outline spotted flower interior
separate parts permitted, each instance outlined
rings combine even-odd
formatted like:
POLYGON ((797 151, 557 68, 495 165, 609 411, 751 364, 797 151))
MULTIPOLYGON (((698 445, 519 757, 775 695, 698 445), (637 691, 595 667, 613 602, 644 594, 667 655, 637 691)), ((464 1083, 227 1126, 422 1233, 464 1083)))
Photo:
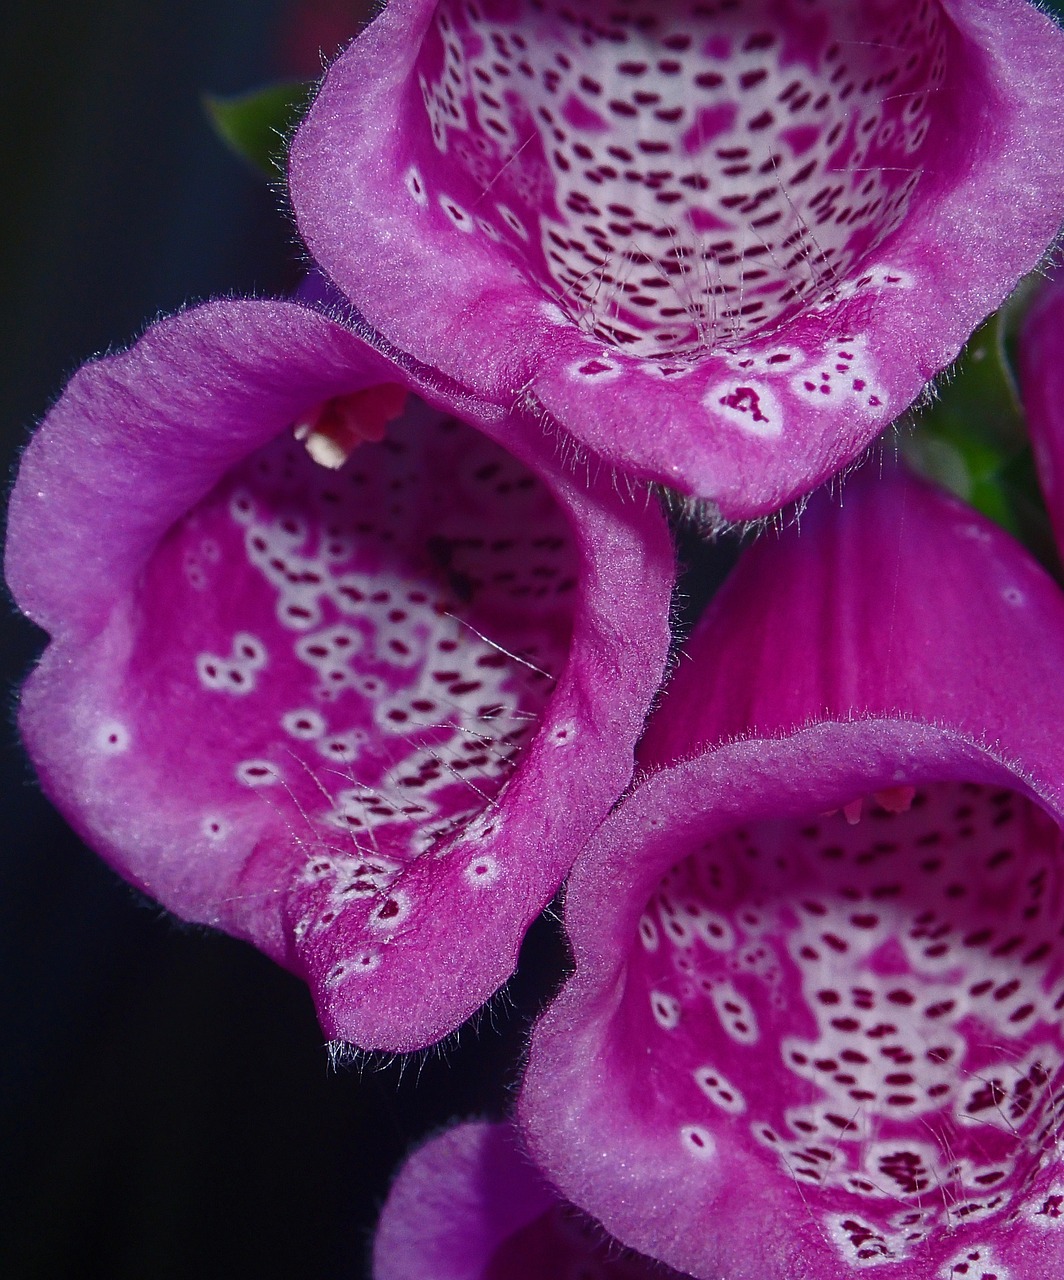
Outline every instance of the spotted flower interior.
MULTIPOLYGON (((423 875, 410 874, 421 857, 433 861, 460 842, 455 873, 466 894, 490 889, 503 871, 491 842, 502 823, 496 797, 512 775, 568 660, 581 569, 568 522, 548 490, 514 457, 470 427, 415 402, 402 420, 386 426, 383 440, 360 444, 338 470, 319 465, 291 430, 247 459, 168 533, 147 566, 135 605, 126 682, 94 740, 118 777, 163 725, 186 805, 199 812, 196 843, 226 843, 246 823, 258 832, 257 859, 286 864, 297 883, 287 919, 297 947, 313 951, 323 938, 336 954, 321 979, 327 994, 376 970, 390 941, 430 907, 423 875), (344 942, 332 940, 339 920, 344 942)), ((568 722, 549 731, 560 749, 577 730, 568 722)))
POLYGON ((410 193, 460 229, 501 242, 573 323, 610 346, 655 359, 662 377, 682 373, 686 358, 771 333, 803 309, 873 283, 860 277, 859 264, 899 226, 943 139, 932 128, 949 109, 950 25, 935 0, 798 4, 779 0, 694 0, 666 6, 617 3, 571 4, 554 0, 442 0, 417 60, 417 79, 434 146, 446 163, 427 156, 406 173, 410 193))
POLYGON ((632 749, 665 658, 672 551, 660 512, 622 500, 604 479, 579 488, 544 460, 539 440, 511 417, 505 448, 490 436, 494 424, 420 399, 400 368, 318 312, 288 303, 216 303, 157 325, 129 352, 86 368, 70 385, 25 456, 14 498, 7 572, 21 603, 53 636, 22 697, 21 728, 47 788, 79 828, 120 871, 176 912, 245 937, 308 979, 327 1035, 373 1048, 417 1049, 449 1033, 511 975, 523 931, 557 889, 579 847, 631 777, 632 749))
POLYGON ((856 1269, 910 1257, 923 1241, 939 1241, 967 1223, 1005 1226, 1022 1218, 1051 1228, 1064 1213, 1064 1181, 1046 1172, 1056 1155, 1064 1116, 1064 977, 1062 839, 1058 825, 1030 800, 1009 789, 967 782, 899 787, 808 820, 750 823, 693 849, 663 878, 639 924, 640 945, 629 961, 627 1027, 658 1081, 658 1101, 695 1157, 708 1157, 725 1142, 772 1176, 795 1180, 810 1219, 856 1269))
MULTIPOLYGON (((269 811, 278 839, 305 849, 307 876, 332 881, 343 899, 362 897, 379 928, 398 924, 413 904, 387 891, 404 866, 491 808, 567 659, 578 571, 569 531, 558 506, 528 470, 476 431, 422 408, 376 443, 364 444, 340 471, 318 466, 294 437, 281 438, 248 460, 171 532, 148 569, 141 598, 140 640, 132 661, 143 690, 142 714, 180 687, 202 707, 181 750, 211 752, 216 766, 207 771, 203 832, 217 835, 235 798, 251 795, 269 811)), ((491 878, 493 866, 487 857, 467 868, 472 883, 491 878)))
POLYGON ((822 492, 783 534, 761 538, 743 557, 694 630, 639 748, 645 779, 603 825, 573 870, 566 891, 566 921, 575 972, 535 1029, 519 1111, 534 1155, 562 1192, 628 1245, 703 1280, 846 1280, 870 1273, 891 1280, 1018 1279, 1059 1274, 1064 1261, 1064 1175, 1064 805, 1061 794, 1064 710, 1053 671, 1064 658, 1064 596, 1019 545, 959 502, 893 467, 851 478, 842 504, 822 492))
POLYGON ((1004 0, 532 0, 393 0, 330 69, 290 151, 290 188, 300 231, 332 283, 396 346, 499 406, 528 408, 610 463, 710 501, 726 521, 767 513, 813 488, 852 459, 953 359, 971 330, 1040 259, 1064 217, 1057 161, 1064 142, 1057 105, 1064 90, 1064 35, 1033 5, 1004 0))

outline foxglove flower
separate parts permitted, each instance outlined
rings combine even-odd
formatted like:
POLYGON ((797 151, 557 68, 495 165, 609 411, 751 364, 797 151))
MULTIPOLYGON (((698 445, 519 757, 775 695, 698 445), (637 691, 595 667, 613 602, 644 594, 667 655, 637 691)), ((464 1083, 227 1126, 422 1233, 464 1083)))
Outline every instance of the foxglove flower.
POLYGON ((576 972, 535 1030, 520 1109, 534 1156, 560 1190, 626 1244, 704 1280, 857 1280, 1027 1280, 1064 1274, 1064 1024, 1064 687, 1064 596, 1015 542, 954 499, 897 474, 849 484, 841 508, 817 499, 798 527, 759 542, 743 560, 696 631, 641 748, 649 777, 598 833, 570 876, 565 909, 576 972))
POLYGON ((371 323, 399 346, 497 405, 524 404, 615 464, 713 501, 727 520, 771 511, 851 461, 955 355, 972 328, 1038 260, 1064 219, 1064 35, 1027 0, 694 0, 666 5, 544 0, 393 0, 333 67, 291 149, 290 186, 299 225, 316 259, 371 323))
POLYGON ((412 1155, 399 1173, 384 1206, 374 1244, 373 1280, 552 1280, 560 1276, 583 1280, 669 1280, 676 1274, 615 1244, 599 1228, 560 1199, 522 1153, 508 1124, 465 1123, 432 1139, 412 1155))
POLYGON ((296 303, 218 302, 158 323, 127 353, 97 361, 78 372, 27 449, 12 499, 6 573, 19 604, 52 638, 22 694, 21 730, 46 790, 74 826, 121 874, 185 919, 208 923, 250 941, 309 981, 326 1034, 367 1047, 401 1050, 424 1045, 451 1031, 511 974, 523 930, 558 887, 575 853, 631 776, 633 745, 665 659, 672 550, 654 506, 620 500, 606 476, 586 487, 550 468, 536 430, 431 389, 325 315, 296 303))

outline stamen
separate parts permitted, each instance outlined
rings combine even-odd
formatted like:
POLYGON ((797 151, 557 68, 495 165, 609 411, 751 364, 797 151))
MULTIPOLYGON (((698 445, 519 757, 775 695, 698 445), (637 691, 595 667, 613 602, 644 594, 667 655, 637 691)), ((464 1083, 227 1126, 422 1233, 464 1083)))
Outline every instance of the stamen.
MULTIPOLYGON (((905 785, 874 791, 871 799, 886 813, 894 815, 909 812, 917 791, 915 787, 905 785)), ((841 810, 849 825, 858 825, 862 816, 864 798, 857 798, 842 806, 841 810)), ((837 808, 819 813, 821 818, 829 818, 838 814, 840 810, 837 808)))
POLYGON ((882 809, 891 814, 897 814, 907 812, 911 809, 916 792, 915 787, 905 785, 873 792, 873 799, 882 809))
POLYGON ((369 442, 379 442, 384 438, 388 424, 397 419, 404 411, 407 393, 400 384, 382 383, 352 394, 327 400, 293 425, 296 439, 304 442, 307 452, 316 463, 330 470, 340 469, 357 446, 369 442))

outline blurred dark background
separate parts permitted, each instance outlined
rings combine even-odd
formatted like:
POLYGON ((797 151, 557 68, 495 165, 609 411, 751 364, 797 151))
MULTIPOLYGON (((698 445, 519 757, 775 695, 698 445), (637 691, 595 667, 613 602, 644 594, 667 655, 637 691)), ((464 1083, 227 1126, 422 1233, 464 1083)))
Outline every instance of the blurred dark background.
MULTIPOLYGON (((449 1119, 502 1106, 533 991, 527 978, 514 988, 517 1011, 462 1032, 457 1045, 419 1061, 332 1071, 305 989, 250 949, 223 937, 183 927, 137 897, 75 839, 39 793, 13 728, 15 689, 44 640, 4 599, 0 614, 6 713, 0 723, 0 1184, 0 1274, 7 1280, 68 1278, 361 1277, 373 1220, 392 1171, 412 1141, 449 1119)), ((243 92, 278 76, 312 76, 359 23, 358 0, 109 0, 98 4, 21 0, 6 6, 0 57, 4 188, 0 211, 4 332, 0 406, 5 492, 21 445, 66 378, 85 358, 128 343, 156 315, 216 294, 282 292, 298 278, 298 255, 282 195, 223 148, 206 121, 199 95, 243 92)))

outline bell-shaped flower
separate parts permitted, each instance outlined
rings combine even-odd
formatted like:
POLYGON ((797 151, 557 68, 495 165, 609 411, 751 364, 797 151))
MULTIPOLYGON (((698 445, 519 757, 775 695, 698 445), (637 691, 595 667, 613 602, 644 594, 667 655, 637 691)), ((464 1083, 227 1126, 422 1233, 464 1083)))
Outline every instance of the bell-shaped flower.
POLYGON ((847 485, 838 506, 821 494, 779 540, 767 535, 744 557, 695 631, 640 750, 649 776, 596 834, 568 882, 565 915, 576 971, 535 1030, 519 1110, 534 1157, 563 1193, 626 1244, 704 1280, 960 1280, 1030 1280, 1064 1274, 1064 680, 1064 595, 1014 541, 959 502, 909 477, 865 475, 847 485))
POLYGON ((678 1280, 673 1272, 616 1244, 597 1225, 559 1198, 522 1152, 509 1125, 472 1121, 436 1136, 409 1157, 394 1182, 380 1218, 373 1249, 373 1280, 562 1280, 678 1280))
POLYGON ((497 405, 524 405, 612 463, 711 501, 726 520, 769 512, 850 462, 954 357, 972 329, 1039 260, 1064 219, 1064 34, 1027 0, 689 0, 662 5, 586 0, 393 0, 331 69, 291 149, 290 187, 299 226, 317 260, 370 323, 401 348, 497 405))
POLYGON ((484 410, 422 382, 324 314, 293 302, 214 302, 156 324, 126 353, 93 362, 77 373, 26 450, 12 498, 6 572, 19 605, 51 638, 22 695, 20 727, 46 791, 83 837, 119 872, 184 919, 207 923, 249 940, 309 982, 327 1035, 366 1047, 400 1050, 426 1045, 449 1032, 509 977, 525 927, 555 892, 577 851, 631 777, 634 744, 665 661, 673 554, 655 504, 621 499, 607 475, 585 486, 553 467, 534 425, 484 410))

